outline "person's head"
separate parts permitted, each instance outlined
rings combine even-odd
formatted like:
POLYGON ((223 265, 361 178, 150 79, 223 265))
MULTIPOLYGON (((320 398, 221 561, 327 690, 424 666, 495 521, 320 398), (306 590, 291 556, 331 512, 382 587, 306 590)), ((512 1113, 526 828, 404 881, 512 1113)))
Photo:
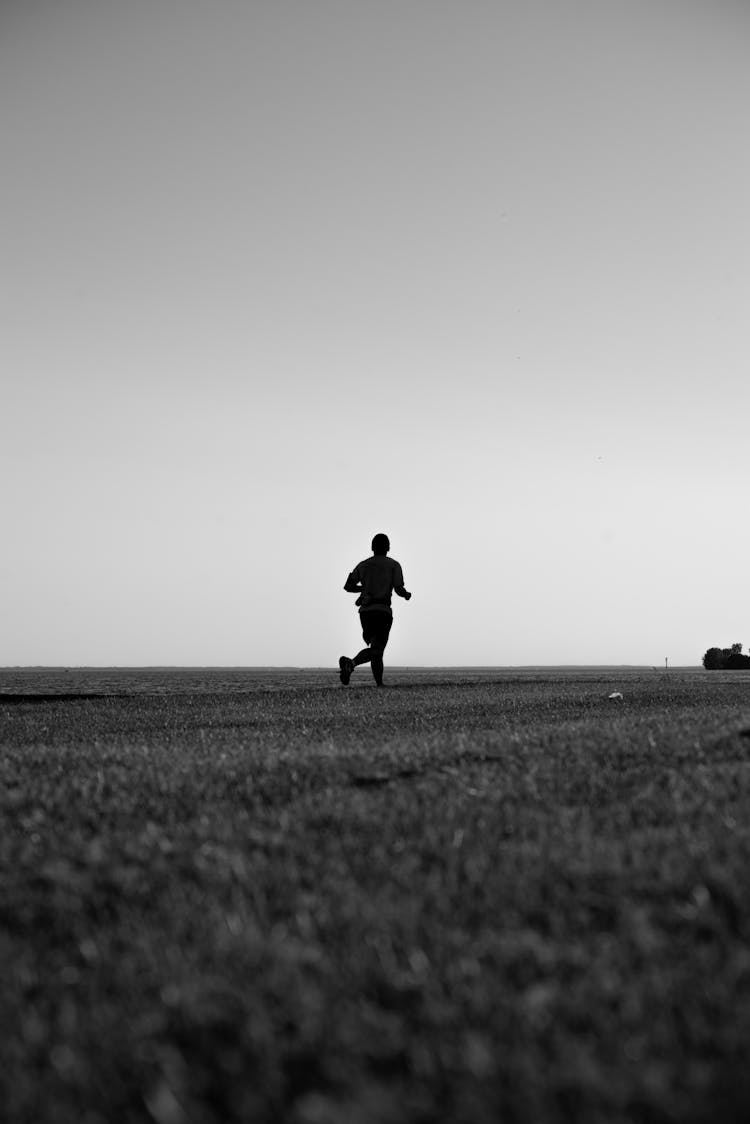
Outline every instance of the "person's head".
POLYGON ((371 545, 372 552, 376 555, 385 555, 389 552, 390 544, 388 536, 383 533, 379 533, 374 536, 371 545))

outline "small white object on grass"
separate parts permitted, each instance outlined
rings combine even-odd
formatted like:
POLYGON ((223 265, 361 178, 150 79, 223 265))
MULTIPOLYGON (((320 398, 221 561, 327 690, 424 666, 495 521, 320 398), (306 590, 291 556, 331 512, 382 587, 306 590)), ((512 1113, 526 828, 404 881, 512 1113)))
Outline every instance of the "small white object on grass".
POLYGON ((610 694, 609 694, 608 698, 612 700, 623 700, 623 695, 620 691, 616 691, 610 694))

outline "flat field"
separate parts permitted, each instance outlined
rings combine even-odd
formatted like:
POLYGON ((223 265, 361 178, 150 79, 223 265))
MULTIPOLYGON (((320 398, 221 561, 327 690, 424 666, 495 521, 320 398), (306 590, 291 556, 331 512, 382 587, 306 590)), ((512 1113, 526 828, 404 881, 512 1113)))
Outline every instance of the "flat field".
POLYGON ((7 1124, 412 1124, 525 1124, 716 1121, 733 1124, 750 1120, 750 674, 738 672, 623 670, 393 670, 390 690, 376 691, 363 670, 345 690, 332 670, 5 670, 0 672, 0 1115, 7 1124))

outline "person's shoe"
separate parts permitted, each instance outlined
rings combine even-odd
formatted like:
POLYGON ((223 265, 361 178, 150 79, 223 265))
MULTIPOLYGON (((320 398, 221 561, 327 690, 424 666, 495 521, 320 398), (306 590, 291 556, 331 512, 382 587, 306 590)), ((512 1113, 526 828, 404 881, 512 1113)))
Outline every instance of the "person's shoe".
POLYGON ((342 655, 339 660, 339 671, 341 683, 344 685, 349 685, 350 678, 355 666, 351 658, 342 655))

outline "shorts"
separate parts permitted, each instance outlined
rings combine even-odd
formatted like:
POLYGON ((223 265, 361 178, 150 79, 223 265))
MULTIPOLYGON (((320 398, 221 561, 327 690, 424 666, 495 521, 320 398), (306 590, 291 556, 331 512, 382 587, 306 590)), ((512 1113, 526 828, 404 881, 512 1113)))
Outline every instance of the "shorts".
POLYGON ((393 620, 391 613, 377 610, 360 611, 360 616, 363 638, 368 646, 374 646, 384 650, 387 644, 393 620))

